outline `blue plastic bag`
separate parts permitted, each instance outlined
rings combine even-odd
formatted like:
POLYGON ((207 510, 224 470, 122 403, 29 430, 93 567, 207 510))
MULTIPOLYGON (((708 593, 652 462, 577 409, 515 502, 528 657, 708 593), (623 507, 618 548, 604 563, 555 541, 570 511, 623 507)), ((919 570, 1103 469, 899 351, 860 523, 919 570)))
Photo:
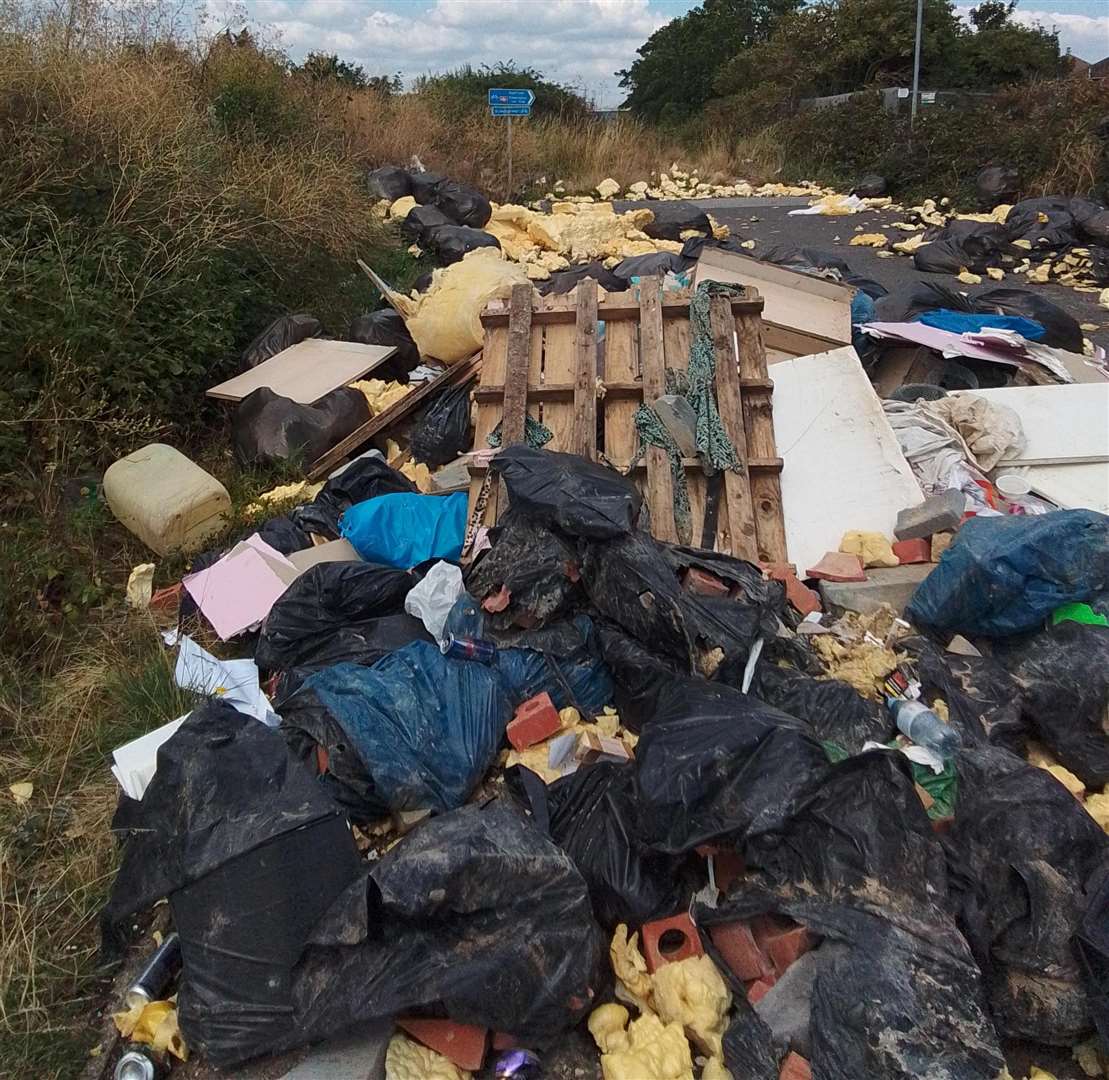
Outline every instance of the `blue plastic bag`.
POLYGON ((366 561, 404 569, 408 569, 430 559, 458 560, 461 554, 466 524, 468 497, 463 491, 444 496, 401 493, 382 495, 356 504, 344 513, 340 521, 341 533, 366 561))
POLYGON ((968 333, 977 333, 986 328, 1003 329, 1016 332, 1030 341, 1041 341, 1047 332, 1041 323, 1023 316, 972 313, 940 308, 920 314, 915 320, 932 327, 959 334, 968 333))
POLYGON ((513 709, 497 669, 480 663, 445 657, 435 645, 419 641, 388 655, 370 667, 343 662, 309 677, 293 699, 293 715, 307 724, 317 701, 341 728, 367 775, 366 808, 379 812, 424 809, 443 812, 461 806, 494 761, 513 709))
POLYGON ((1109 585, 1109 516, 1088 510, 1066 510, 1035 516, 977 517, 967 520, 937 566, 915 591, 904 614, 915 623, 930 630, 1001 637, 1036 629, 1060 604, 1086 600, 1109 585))

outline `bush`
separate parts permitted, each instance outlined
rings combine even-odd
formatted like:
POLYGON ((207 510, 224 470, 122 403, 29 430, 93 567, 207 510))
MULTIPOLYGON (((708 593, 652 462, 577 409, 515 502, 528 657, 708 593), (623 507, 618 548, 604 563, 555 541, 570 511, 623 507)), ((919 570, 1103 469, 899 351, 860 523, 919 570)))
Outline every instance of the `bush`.
POLYGON ((541 73, 529 67, 519 68, 511 61, 475 68, 468 64, 449 72, 422 77, 417 82, 417 93, 434 99, 438 108, 454 118, 475 110, 488 111, 488 90, 496 88, 531 89, 535 95, 531 114, 538 119, 556 117, 567 120, 581 119, 590 113, 590 105, 583 94, 569 87, 544 79, 541 73))

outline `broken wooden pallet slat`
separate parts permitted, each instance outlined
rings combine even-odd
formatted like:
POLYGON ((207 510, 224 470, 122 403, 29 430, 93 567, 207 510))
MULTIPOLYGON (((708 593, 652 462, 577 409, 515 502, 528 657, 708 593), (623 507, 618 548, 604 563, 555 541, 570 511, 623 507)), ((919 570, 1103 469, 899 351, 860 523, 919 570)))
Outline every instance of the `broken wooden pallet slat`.
MULTIPOLYGON (((650 276, 640 282, 640 358, 642 370, 643 401, 650 406, 665 392, 665 366, 663 321, 658 278, 650 276)), ((676 542, 678 538, 674 517, 674 496, 670 460, 665 451, 657 447, 648 447, 645 454, 647 474, 647 500, 653 534, 660 540, 676 542)))
POLYGON ((576 372, 574 402, 574 445, 577 453, 591 461, 596 459, 597 441, 597 335, 598 304, 597 282, 588 277, 576 286, 577 299, 575 333, 576 372))

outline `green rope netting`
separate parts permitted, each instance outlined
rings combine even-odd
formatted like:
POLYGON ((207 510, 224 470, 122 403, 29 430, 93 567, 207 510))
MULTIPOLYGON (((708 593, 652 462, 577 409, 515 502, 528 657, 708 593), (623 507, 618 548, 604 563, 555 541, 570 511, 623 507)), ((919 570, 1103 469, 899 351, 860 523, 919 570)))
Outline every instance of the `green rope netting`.
MULTIPOLYGON (((525 442, 528 447, 539 450, 553 438, 553 433, 543 424, 526 413, 525 420, 525 442)), ((502 442, 501 421, 487 437, 487 442, 490 447, 499 448, 502 442)))
MULTIPOLYGON (((683 395, 689 401, 696 415, 695 444, 707 472, 727 469, 737 472, 741 466, 740 458, 721 421, 713 388, 715 369, 713 338, 709 318, 709 308, 712 297, 718 295, 735 296, 739 291, 725 284, 708 281, 698 285, 690 303, 691 343, 688 370, 683 373, 667 367, 665 374, 667 393, 683 395)), ((650 445, 666 451, 670 461, 674 496, 674 517, 680 543, 691 544, 692 524, 688 488, 680 450, 652 406, 642 404, 636 412, 634 422, 640 446, 631 464, 632 469, 641 461, 650 445)))

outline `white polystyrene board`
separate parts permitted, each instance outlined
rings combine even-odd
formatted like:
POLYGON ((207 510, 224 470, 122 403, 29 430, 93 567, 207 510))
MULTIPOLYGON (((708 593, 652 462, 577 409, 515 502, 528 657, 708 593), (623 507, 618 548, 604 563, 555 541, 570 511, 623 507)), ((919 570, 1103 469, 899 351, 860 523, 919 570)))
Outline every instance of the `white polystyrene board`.
POLYGON ((1046 465, 1109 462, 1109 382, 1042 386, 1009 387, 959 392, 978 396, 1013 409, 1020 419, 1025 437, 1025 448, 1002 460, 1006 465, 1046 465))
POLYGON ((844 533, 851 530, 877 531, 891 538, 898 511, 921 503, 924 497, 854 349, 849 346, 819 354, 780 362, 768 368, 774 385, 773 414, 776 447, 783 462, 781 484, 788 557, 802 576, 825 552, 837 550, 844 533))
POLYGON ((1109 462, 1066 465, 1034 466, 1021 470, 1027 477, 1032 493, 1050 500, 1064 509, 1088 509, 1109 514, 1109 462))
POLYGON ((392 346, 370 345, 354 342, 319 339, 308 339, 283 350, 260 364, 207 390, 206 396, 236 403, 260 387, 268 387, 276 393, 302 404, 312 404, 327 394, 358 379, 389 358, 397 350, 392 346))

